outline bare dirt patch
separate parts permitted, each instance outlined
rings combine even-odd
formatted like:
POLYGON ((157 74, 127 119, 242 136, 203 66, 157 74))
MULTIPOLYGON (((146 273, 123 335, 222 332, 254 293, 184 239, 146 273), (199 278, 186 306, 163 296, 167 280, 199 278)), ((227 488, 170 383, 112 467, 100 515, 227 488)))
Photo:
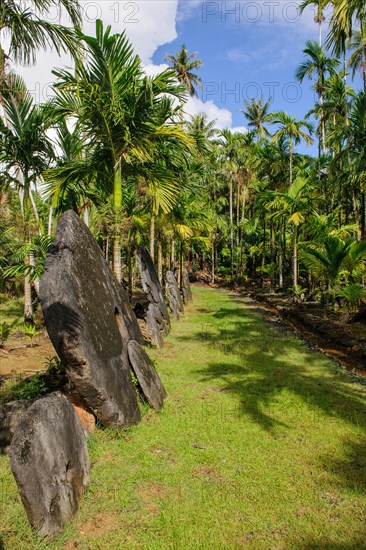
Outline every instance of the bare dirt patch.
POLYGON ((109 512, 101 512, 88 519, 83 521, 79 525, 78 530, 81 536, 95 537, 99 537, 107 531, 112 530, 116 528, 118 523, 116 515, 109 512))
POLYGON ((213 467, 208 465, 203 465, 205 466, 200 466, 196 468, 195 467, 194 474, 200 477, 206 479, 204 480, 216 481, 220 481, 222 478, 221 474, 213 467))
POLYGON ((5 349, 0 352, 0 376, 7 376, 12 374, 29 375, 44 370, 48 359, 56 355, 56 353, 47 335, 43 333, 35 337, 31 347, 28 340, 21 336, 8 341, 5 349))

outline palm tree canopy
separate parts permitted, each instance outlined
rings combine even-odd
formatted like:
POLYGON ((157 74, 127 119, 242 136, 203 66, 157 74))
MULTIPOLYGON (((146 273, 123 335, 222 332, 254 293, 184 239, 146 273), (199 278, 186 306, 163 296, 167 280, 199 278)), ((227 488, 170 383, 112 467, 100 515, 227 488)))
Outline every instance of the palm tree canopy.
POLYGON ((195 87, 202 88, 202 79, 193 71, 202 66, 202 62, 200 59, 196 59, 197 52, 189 54, 185 45, 183 44, 180 50, 174 55, 168 54, 165 56, 165 60, 171 63, 171 67, 173 68, 180 83, 184 84, 191 96, 197 96, 197 91, 195 87))
MULTIPOLYGON (((27 65, 34 64, 37 50, 41 49, 45 50, 51 45, 59 53, 63 51, 69 51, 75 56, 78 51, 78 45, 74 29, 51 23, 45 19, 50 9, 54 7, 65 10, 75 28, 79 28, 81 21, 81 9, 77 0, 30 0, 27 4, 18 2, 14 0, 2 0, 0 14, 0 30, 4 37, 8 36, 10 40, 9 50, 6 56, 11 58, 15 62, 27 65)), ((0 50, 2 57, 4 53, 0 44, 0 50)), ((4 66, 3 58, 0 65, 4 66)))
POLYGON ((279 125, 279 129, 275 133, 272 138, 274 143, 278 142, 282 136, 289 139, 293 144, 299 144, 303 138, 309 146, 312 142, 311 134, 313 129, 312 124, 305 120, 297 120, 296 117, 291 117, 287 112, 279 111, 270 115, 270 120, 271 124, 279 125), (309 133, 301 129, 305 128, 309 133))
POLYGON ((366 26, 361 30, 355 30, 352 35, 347 45, 349 50, 354 50, 350 57, 348 62, 348 66, 352 69, 352 77, 354 77, 357 70, 361 70, 366 73, 365 61, 366 53, 366 26))
POLYGON ((315 72, 317 77, 317 81, 314 87, 319 95, 323 90, 326 77, 327 74, 333 76, 340 64, 338 59, 327 56, 317 41, 307 40, 305 49, 302 51, 307 57, 299 66, 296 71, 295 76, 300 83, 302 83, 305 77, 312 79, 315 72))
POLYGON ((11 84, 3 89, 2 101, 7 120, 0 118, 0 160, 3 164, 4 177, 8 183, 13 182, 20 186, 20 180, 15 176, 20 169, 23 179, 22 184, 25 188, 26 194, 30 183, 35 183, 40 175, 49 165, 54 154, 51 142, 46 133, 53 122, 47 107, 34 104, 32 96, 27 90, 24 82, 21 77, 11 78, 11 84))
POLYGON ((312 5, 316 7, 316 11, 314 19, 316 23, 321 23, 325 21, 324 11, 327 6, 330 2, 330 0, 303 0, 299 6, 299 11, 301 15, 305 9, 309 6, 313 6, 312 5))
POLYGON ((255 131, 259 138, 263 138, 269 135, 267 128, 265 128, 264 123, 270 120, 269 109, 270 105, 270 101, 265 102, 261 96, 259 99, 253 99, 250 101, 245 101, 245 105, 246 109, 241 111, 245 117, 248 121, 248 126, 255 129, 255 131))

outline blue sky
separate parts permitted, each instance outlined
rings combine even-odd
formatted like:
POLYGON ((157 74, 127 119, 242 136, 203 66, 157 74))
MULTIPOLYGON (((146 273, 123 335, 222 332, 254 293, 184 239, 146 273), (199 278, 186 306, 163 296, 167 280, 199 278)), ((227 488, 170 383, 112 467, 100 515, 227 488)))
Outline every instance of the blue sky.
MULTIPOLYGON (((314 93, 308 80, 300 86, 293 75, 302 58, 306 40, 318 38, 318 27, 314 21, 314 8, 309 8, 299 17, 297 9, 300 0, 260 0, 230 1, 170 0, 81 0, 84 32, 94 35, 95 21, 99 17, 107 24, 111 24, 113 32, 126 32, 140 56, 147 72, 154 73, 166 67, 164 59, 166 53, 175 53, 184 42, 190 52, 197 52, 204 65, 198 72, 203 80, 203 90, 199 91, 199 97, 189 101, 186 107, 187 113, 206 112, 210 119, 216 119, 219 128, 226 127, 243 130, 246 122, 239 110, 244 108, 243 100, 262 95, 265 100, 272 98, 271 110, 284 110, 299 118, 303 118, 314 102, 314 93)), ((55 52, 39 52, 36 68, 16 68, 24 77, 36 100, 43 101, 47 99, 53 79, 51 71, 54 66, 71 65, 66 55, 60 59, 55 52)), ((56 12, 51 19, 68 24, 63 15, 56 12)), ((299 150, 315 153, 316 147, 308 148, 304 144, 299 150)), ((361 86, 359 78, 356 85, 361 86)))
POLYGON ((221 108, 225 108, 231 111, 233 118, 233 126, 240 126, 246 123, 243 116, 239 111, 243 108, 243 100, 262 95, 266 99, 272 98, 274 110, 284 109, 299 117, 303 117, 313 102, 314 94, 309 88, 309 82, 300 87, 294 77, 295 70, 302 57, 302 52, 306 39, 317 39, 317 27, 307 16, 306 23, 292 23, 298 18, 293 1, 289 4, 287 22, 283 18, 283 6, 278 6, 279 2, 274 2, 270 11, 269 2, 227 2, 223 3, 203 2, 190 11, 189 15, 177 22, 178 37, 171 43, 160 47, 154 55, 153 59, 156 64, 162 63, 166 52, 176 52, 184 41, 190 51, 197 51, 204 64, 199 71, 203 81, 203 90, 199 92, 199 97, 205 102, 212 100, 221 108), (248 4, 253 5, 252 9, 248 9, 248 4))

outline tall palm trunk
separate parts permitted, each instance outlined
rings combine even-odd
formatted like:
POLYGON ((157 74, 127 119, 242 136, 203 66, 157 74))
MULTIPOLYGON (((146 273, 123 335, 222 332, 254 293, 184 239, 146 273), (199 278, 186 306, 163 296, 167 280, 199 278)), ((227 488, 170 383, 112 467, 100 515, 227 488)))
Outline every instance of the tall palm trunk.
POLYGON ((215 282, 215 241, 212 242, 211 255, 211 281, 213 285, 215 282))
POLYGON ((175 240, 173 237, 171 244, 171 263, 172 269, 175 269, 176 265, 175 250, 175 240))
POLYGON ((319 44, 321 48, 322 46, 322 14, 318 14, 318 18, 319 32, 319 44))
POLYGON ((24 319, 25 323, 28 323, 33 324, 33 310, 32 305, 31 288, 30 275, 31 274, 27 273, 24 278, 24 319))
MULTIPOLYGON (((118 234, 114 237, 113 252, 113 269, 118 282, 122 282, 122 275, 121 252, 121 235, 118 229, 118 234)), ((117 169, 114 176, 114 200, 115 216, 120 215, 120 210, 122 206, 122 188, 121 165, 120 160, 117 169)), ((117 224, 120 221, 116 219, 117 224)))
POLYGON ((32 207, 35 218, 37 223, 39 235, 43 235, 43 226, 40 220, 39 214, 38 211, 34 198, 33 193, 29 185, 28 191, 29 197, 32 207))
POLYGON ((266 262, 266 219, 264 214, 263 219, 263 245, 262 264, 262 268, 265 268, 266 262))
POLYGON ((151 214, 150 223, 150 254, 153 262, 154 262, 155 234, 155 217, 152 212, 151 214))
POLYGON ((241 187, 240 176, 238 172, 237 179, 237 194, 236 215, 236 226, 237 224, 236 233, 236 245, 239 246, 240 236, 239 226, 240 222, 240 193, 241 187))
POLYGON ((294 235, 293 256, 293 283, 295 295, 297 293, 298 279, 298 226, 294 225, 294 235))
POLYGON ((319 101, 321 108, 321 115, 320 113, 321 119, 321 123, 320 121, 321 127, 321 136, 322 148, 322 152, 325 157, 326 153, 326 145, 325 140, 326 142, 325 127, 325 120, 323 108, 324 100, 323 96, 323 92, 322 89, 319 93, 319 101))
POLYGON ((279 276, 279 287, 282 288, 283 286, 283 255, 282 238, 280 243, 278 260, 279 276))
POLYGON ((83 219, 86 226, 89 227, 89 211, 87 206, 85 206, 83 214, 83 219))
POLYGON ((183 286, 183 239, 180 244, 179 264, 179 279, 180 287, 182 290, 183 286))
POLYGON ((234 275, 234 249, 233 226, 233 190, 232 173, 230 170, 229 187, 229 207, 230 215, 230 240, 231 262, 231 281, 233 281, 234 275))
POLYGON ((49 208, 48 226, 48 237, 51 237, 52 233, 52 228, 53 212, 53 208, 51 204, 49 208))
POLYGON ((292 184, 293 178, 293 142, 292 137, 290 137, 289 146, 289 153, 290 171, 290 185, 292 184))
POLYGON ((160 231, 158 232, 157 251, 158 272, 158 276, 160 284, 162 285, 163 281, 163 264, 162 243, 162 239, 160 231))
POLYGON ((127 248, 127 260, 128 280, 128 288, 130 300, 132 298, 133 290, 132 271, 132 260, 131 247, 130 242, 127 248))
POLYGON ((240 272, 242 271, 243 257, 243 250, 244 232, 245 212, 245 205, 246 201, 245 194, 245 189, 244 187, 243 194, 242 208, 241 215, 240 235, 239 248, 240 252, 239 267, 240 272))

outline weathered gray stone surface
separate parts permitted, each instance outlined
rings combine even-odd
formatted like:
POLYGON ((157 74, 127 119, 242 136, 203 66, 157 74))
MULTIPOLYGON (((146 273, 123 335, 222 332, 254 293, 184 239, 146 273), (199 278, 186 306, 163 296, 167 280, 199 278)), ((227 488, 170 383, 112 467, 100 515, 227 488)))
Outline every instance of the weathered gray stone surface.
POLYGON ((99 420, 106 425, 127 426, 140 421, 140 413, 131 377, 127 346, 130 339, 142 342, 142 335, 125 290, 117 281, 105 261, 100 248, 89 230, 80 218, 72 211, 67 211, 58 220, 56 242, 51 245, 46 259, 45 272, 41 282, 40 295, 47 331, 72 383, 99 420))
POLYGON ((151 407, 158 410, 162 408, 164 399, 166 395, 164 387, 149 357, 143 348, 135 341, 131 340, 128 345, 129 356, 133 370, 135 374, 144 395, 151 407))
POLYGON ((32 527, 42 536, 53 537, 61 531, 65 524, 77 511, 79 499, 86 488, 89 478, 90 464, 85 437, 77 415, 65 396, 57 392, 34 402, 18 423, 10 449, 10 465, 18 486, 23 504, 32 527))
POLYGON ((165 275, 166 288, 166 292, 169 303, 169 305, 172 315, 175 320, 179 320, 179 314, 183 312, 184 310, 182 299, 177 280, 173 272, 168 270, 165 275))
POLYGON ((36 399, 31 399, 29 400, 21 400, 9 402, 0 407, 0 452, 7 454, 10 449, 10 445, 17 425, 23 415, 33 403, 36 399))
POLYGON ((149 301, 149 305, 146 319, 148 330, 152 340, 152 344, 161 347, 163 342, 163 336, 168 334, 170 330, 170 320, 162 289, 158 277, 156 270, 148 250, 141 246, 138 250, 137 259, 143 287, 149 301))
POLYGON ((192 300, 192 295, 189 278, 187 269, 183 266, 182 277, 182 291, 184 304, 186 304, 190 301, 192 300))

